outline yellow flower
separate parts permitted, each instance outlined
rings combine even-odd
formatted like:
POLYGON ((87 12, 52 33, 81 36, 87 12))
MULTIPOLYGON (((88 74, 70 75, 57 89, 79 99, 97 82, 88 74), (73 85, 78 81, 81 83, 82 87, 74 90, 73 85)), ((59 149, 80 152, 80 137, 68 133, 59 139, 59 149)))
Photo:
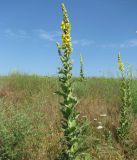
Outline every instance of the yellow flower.
POLYGON ((63 20, 61 24, 61 29, 64 30, 65 28, 65 24, 63 20))
POLYGON ((64 32, 65 29, 66 32, 70 32, 70 30, 71 26, 69 22, 65 22, 63 20, 61 24, 61 28, 64 32))
POLYGON ((71 38, 69 34, 62 34, 62 45, 67 45, 68 43, 68 46, 71 40, 71 38))
POLYGON ((120 71, 124 71, 124 65, 122 61, 121 62, 120 52, 118 55, 118 63, 119 69, 120 71))
POLYGON ((70 23, 66 23, 66 26, 65 24, 66 29, 70 31, 71 26, 70 23))
POLYGON ((62 6, 63 14, 63 21, 61 23, 61 28, 63 32, 62 35, 62 47, 61 45, 62 49, 65 49, 68 54, 71 54, 72 50, 71 37, 70 35, 71 25, 68 18, 67 12, 64 5, 62 6))
POLYGON ((119 70, 124 71, 124 65, 121 60, 119 63, 118 61, 119 69, 119 70))
POLYGON ((69 34, 66 34, 66 37, 65 37, 68 42, 69 40, 70 42, 71 38, 69 34))

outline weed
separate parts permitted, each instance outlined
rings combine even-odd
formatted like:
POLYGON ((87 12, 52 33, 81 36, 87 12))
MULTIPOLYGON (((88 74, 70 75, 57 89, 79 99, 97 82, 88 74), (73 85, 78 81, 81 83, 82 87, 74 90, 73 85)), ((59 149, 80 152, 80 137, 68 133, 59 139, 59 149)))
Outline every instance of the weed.
POLYGON ((120 54, 118 54, 118 60, 119 70, 120 70, 122 75, 121 84, 121 99, 122 103, 120 109, 120 120, 119 125, 120 125, 118 129, 117 130, 118 135, 119 139, 123 141, 125 139, 126 139, 129 132, 129 128, 131 124, 130 120, 129 116, 130 118, 131 106, 131 99, 132 101, 131 94, 131 84, 132 72, 131 68, 127 68, 131 70, 125 70, 125 68, 123 62, 121 61, 120 54))
POLYGON ((28 119, 25 114, 19 113, 13 115, 12 118, 13 119, 7 119, 9 118, 4 116, 6 115, 3 113, 1 113, 0 116, 0 159, 3 160, 20 160, 24 158, 26 158, 26 160, 29 156, 29 153, 25 151, 27 138, 28 138, 31 133, 31 130, 30 125, 28 119))
POLYGON ((79 158, 83 158, 87 156, 88 156, 87 159, 89 159, 89 155, 85 154, 83 150, 84 150, 85 146, 84 145, 84 135, 87 128, 87 124, 85 122, 81 124, 78 120, 79 115, 80 115, 76 110, 76 105, 78 102, 77 98, 73 96, 72 77, 72 72, 71 74, 72 66, 72 62, 70 57, 72 52, 72 48, 71 39, 70 35, 71 25, 69 21, 67 11, 64 5, 65 4, 62 4, 63 18, 63 20, 61 24, 62 34, 62 44, 61 46, 57 43, 60 59, 62 63, 62 68, 59 68, 59 80, 62 91, 55 92, 59 95, 63 97, 63 102, 61 103, 62 121, 62 129, 64 134, 64 138, 62 141, 62 145, 63 147, 65 143, 65 149, 64 147, 61 154, 60 154, 58 159, 65 160, 78 160, 79 158))

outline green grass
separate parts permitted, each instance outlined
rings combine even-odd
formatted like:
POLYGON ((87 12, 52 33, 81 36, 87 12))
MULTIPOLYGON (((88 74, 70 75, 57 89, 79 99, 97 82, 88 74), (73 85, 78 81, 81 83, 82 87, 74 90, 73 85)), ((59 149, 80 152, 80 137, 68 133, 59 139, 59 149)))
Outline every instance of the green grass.
MULTIPOLYGON (((59 141, 62 136, 60 124, 59 97, 58 97, 52 93, 59 89, 58 79, 55 77, 45 77, 33 75, 12 74, 8 76, 0 76, 0 143, 1 144, 0 151, 0 159, 5 160, 11 159, 12 160, 20 159, 31 160, 53 160, 61 150, 61 145, 59 141)), ((82 114, 87 116, 91 123, 90 127, 91 131, 87 137, 87 141, 90 146, 89 152, 95 159, 108 160, 120 160, 126 158, 126 159, 133 160, 137 159, 137 125, 136 127, 137 119, 137 80, 133 79, 132 85, 133 109, 134 113, 132 116, 133 121, 129 135, 128 146, 126 147, 121 146, 117 141, 116 130, 119 118, 119 109, 121 102, 119 97, 120 91, 120 82, 118 79, 110 78, 86 78, 86 81, 80 82, 78 78, 74 78, 74 94, 78 97, 79 101, 77 108, 82 114), (104 128, 100 130, 96 129, 100 120, 104 128), (101 117, 100 114, 107 114, 107 117, 101 117)))

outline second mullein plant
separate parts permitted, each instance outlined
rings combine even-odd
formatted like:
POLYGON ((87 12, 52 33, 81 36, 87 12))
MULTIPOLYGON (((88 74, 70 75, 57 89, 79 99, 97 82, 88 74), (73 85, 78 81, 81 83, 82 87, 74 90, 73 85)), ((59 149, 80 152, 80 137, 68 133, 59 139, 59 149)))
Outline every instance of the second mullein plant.
POLYGON ((130 121, 131 105, 132 100, 131 95, 131 84, 132 74, 132 70, 130 66, 129 65, 126 71, 125 68, 125 67, 121 59, 120 54, 119 52, 118 57, 118 63, 119 69, 121 73, 122 77, 121 82, 121 104, 122 102, 120 109, 120 113, 119 128, 117 130, 118 137, 121 142, 122 142, 128 138, 128 136, 127 138, 129 132, 130 126, 130 121))
POLYGON ((62 115, 62 119, 61 124, 64 137, 61 141, 62 143, 62 151, 59 155, 57 159, 60 160, 90 160, 90 156, 84 152, 85 147, 84 143, 85 133, 88 127, 87 123, 85 122, 81 123, 77 120, 80 114, 76 111, 76 106, 78 102, 77 98, 73 96, 72 77, 72 72, 71 74, 72 68, 72 62, 71 58, 72 50, 72 45, 70 33, 71 28, 71 24, 70 24, 66 8, 65 8, 64 4, 62 4, 63 18, 63 20, 61 24, 62 34, 62 45, 58 44, 57 42, 58 51, 60 58, 62 66, 59 70, 58 75, 59 73, 59 79, 61 91, 56 92, 59 96, 63 97, 61 104, 60 102, 61 108, 60 108, 62 115))
POLYGON ((80 79, 82 82, 85 78, 84 76, 83 63, 83 58, 81 53, 80 55, 80 79))

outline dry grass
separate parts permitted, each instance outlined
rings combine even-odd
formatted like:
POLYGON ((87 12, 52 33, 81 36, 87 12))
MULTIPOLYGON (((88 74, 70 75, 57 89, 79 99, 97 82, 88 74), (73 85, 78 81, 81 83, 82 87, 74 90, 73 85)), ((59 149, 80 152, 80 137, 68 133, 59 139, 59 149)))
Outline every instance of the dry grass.
MULTIPOLYGON (((5 77, 0 77, 0 112, 3 113, 5 120, 9 121, 13 119, 14 114, 22 113, 26 115, 28 119, 29 123, 28 128, 31 128, 31 133, 27 138, 26 136, 25 144, 22 144, 21 149, 25 153, 22 159, 29 160, 53 160, 60 151, 61 147, 59 140, 62 135, 60 128, 59 98, 52 93, 57 90, 58 86, 58 82, 56 78, 32 76, 22 75, 18 74, 16 75, 12 75, 5 77)), ((123 159, 136 160, 137 158, 137 119, 136 115, 132 114, 132 118, 133 122, 131 128, 129 136, 129 140, 126 142, 128 146, 123 146, 117 141, 116 128, 118 126, 120 101, 119 94, 119 80, 111 78, 88 78, 87 80, 81 83, 76 79, 74 79, 74 92, 77 96, 79 98, 78 109, 82 114, 87 116, 91 123, 90 128, 91 130, 88 136, 87 141, 90 146, 89 152, 91 153, 95 160, 125 160, 123 159), (100 122, 104 129, 98 130, 97 127, 100 124, 97 122, 100 122), (106 113, 106 116, 99 116, 106 113)), ((134 98, 134 106, 137 102, 135 96, 134 98)), ((137 87, 136 83, 133 84, 137 87)), ((10 128, 12 129, 12 125, 10 128)))

